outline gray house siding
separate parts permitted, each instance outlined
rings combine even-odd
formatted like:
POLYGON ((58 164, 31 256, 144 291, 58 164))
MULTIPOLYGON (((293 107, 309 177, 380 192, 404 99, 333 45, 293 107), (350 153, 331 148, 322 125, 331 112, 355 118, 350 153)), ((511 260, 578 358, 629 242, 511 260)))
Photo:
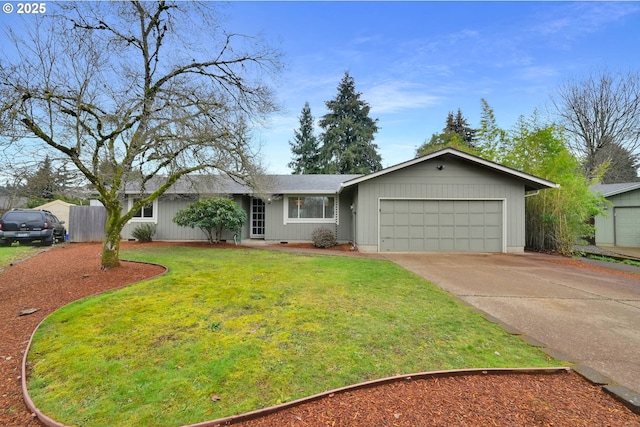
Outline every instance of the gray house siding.
MULTIPOLYGON (((160 197, 155 207, 157 211, 155 219, 135 219, 126 224, 121 233, 123 239, 133 239, 132 232, 139 225, 143 223, 155 223, 157 227, 154 239, 162 241, 206 241, 206 236, 203 231, 197 228, 183 227, 179 226, 173 222, 173 218, 179 210, 186 209, 189 204, 198 200, 196 196, 186 196, 166 195, 160 197)), ((248 197, 238 196, 234 196, 234 201, 248 211, 249 206, 248 197)), ((234 232, 224 231, 222 238, 225 240, 233 240, 234 232)), ((244 224, 242 232, 242 239, 248 238, 249 234, 248 224, 244 224)), ((127 209, 128 205, 126 201, 123 209, 127 209)))
POLYGON ((606 197, 614 206, 608 208, 608 216, 600 215, 595 218, 595 234, 596 244, 601 245, 640 247, 640 189, 606 197))
MULTIPOLYGON (((330 229, 336 233, 336 237, 339 242, 347 242, 352 241, 352 220, 350 191, 348 194, 332 195, 336 196, 338 213, 336 220, 329 222, 313 222, 297 223, 286 220, 285 202, 285 198, 293 195, 283 195, 283 197, 266 204, 266 218, 265 241, 274 243, 287 242, 291 243, 298 242, 307 242, 311 241, 311 237, 314 230, 322 227, 330 229)), ((304 196, 304 194, 295 194, 298 196, 304 196)))
MULTIPOLYGON (((447 148, 367 175, 271 175, 263 177, 260 190, 239 184, 227 177, 218 176, 213 180, 197 176, 177 182, 166 195, 156 201, 153 217, 149 208, 141 213, 158 226, 157 240, 205 240, 202 231, 179 227, 171 221, 177 211, 186 207, 189 201, 194 201, 197 194, 223 193, 235 195, 234 200, 247 211, 248 221, 241 233, 242 241, 251 238, 272 242, 310 242, 315 229, 325 227, 335 231, 338 242, 353 242, 362 252, 393 251, 443 251, 520 252, 525 248, 525 192, 559 187, 557 184, 451 148, 447 148)), ((140 217, 125 226, 123 237, 129 239, 140 217)), ((222 237, 228 241, 233 238, 233 232, 228 232, 222 237)), ((127 193, 136 194, 132 186, 127 193)))
POLYGON ((355 232, 359 249, 364 252, 374 252, 379 250, 379 212, 381 200, 494 200, 502 202, 503 216, 503 251, 512 252, 520 252, 524 250, 525 237, 524 232, 524 184, 488 169, 456 158, 447 158, 445 163, 444 159, 432 159, 358 184, 358 194, 356 204, 356 225, 355 232), (445 165, 441 170, 437 167, 441 165, 445 165))

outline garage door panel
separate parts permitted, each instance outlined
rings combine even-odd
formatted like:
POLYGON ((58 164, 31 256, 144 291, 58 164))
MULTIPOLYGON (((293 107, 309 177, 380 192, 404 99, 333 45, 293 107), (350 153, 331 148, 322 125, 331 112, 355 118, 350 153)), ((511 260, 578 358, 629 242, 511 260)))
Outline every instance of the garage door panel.
POLYGON ((409 236, 411 239, 420 240, 424 239, 426 236, 427 238, 426 233, 427 231, 426 227, 411 227, 409 236))
POLYGON ((438 220, 439 218, 439 214, 437 213, 426 213, 425 212, 424 217, 425 224, 432 225, 436 225, 440 222, 438 220))
POLYGON ((413 252, 421 252, 425 251, 425 240, 421 238, 413 238, 413 236, 410 240, 409 246, 409 250, 413 252))
POLYGON ((470 223, 469 213, 456 213, 454 219, 454 223, 458 226, 465 225, 469 225, 470 223))
POLYGON ((468 240, 470 236, 470 231, 469 227, 465 226, 464 227, 458 226, 457 225, 454 229, 454 233, 456 238, 463 238, 468 240))
POLYGON ((421 226, 425 224, 425 215, 422 213, 411 213, 410 216, 410 225, 413 226, 421 226))
POLYGON ((470 240, 467 238, 457 238, 455 241, 455 250, 458 251, 469 251, 470 249, 470 240))
POLYGON ((419 252, 423 251, 502 252, 503 226, 502 201, 466 200, 381 200, 380 221, 381 251, 408 251, 419 252))
POLYGON ((492 226, 501 226, 502 224, 502 214, 500 213, 489 213, 485 214, 485 222, 484 220, 485 225, 492 226))
POLYGON ((615 207, 615 242, 617 246, 636 247, 640 247, 640 207, 615 207))
POLYGON ((453 213, 441 213, 438 217, 438 221, 439 225, 444 226, 451 225, 455 224, 455 218, 453 213))
POLYGON ((451 238, 440 239, 439 249, 437 250, 442 251, 446 251, 451 252, 455 251, 455 240, 451 238))
POLYGON ((425 237, 428 238, 433 238, 437 239, 439 236, 439 227, 437 226, 430 225, 428 226, 423 227, 425 231, 425 237))
POLYGON ((397 226, 395 227, 393 236, 394 238, 407 239, 410 237, 410 231, 409 233, 410 227, 407 225, 400 225, 402 226, 397 226))
POLYGON ((452 201, 440 200, 442 201, 437 201, 439 208, 439 212, 444 213, 453 213, 454 211, 454 202, 452 201))
POLYGON ((393 226, 394 224, 394 217, 393 213, 382 213, 381 211, 380 218, 380 225, 383 226, 393 226))
POLYGON ((485 234, 485 238, 490 239, 500 239, 502 236, 502 227, 494 226, 486 226, 484 236, 485 234))
POLYGON ((478 225, 480 226, 471 226, 470 228, 470 232, 469 237, 473 239, 482 239, 485 237, 485 233, 486 229, 483 225, 478 225))
POLYGON ((439 237, 443 239, 451 239, 455 237, 455 228, 452 226, 440 226, 439 229, 439 237))

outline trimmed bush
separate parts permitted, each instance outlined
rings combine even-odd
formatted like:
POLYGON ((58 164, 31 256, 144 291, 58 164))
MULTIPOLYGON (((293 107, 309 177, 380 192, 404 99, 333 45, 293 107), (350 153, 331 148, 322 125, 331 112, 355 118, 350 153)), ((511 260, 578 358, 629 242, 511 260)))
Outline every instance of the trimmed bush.
POLYGON ((152 239, 156 232, 156 224, 150 223, 145 223, 137 226, 135 228, 132 232, 132 236, 140 242, 145 243, 152 242, 152 239))
POLYGON ((332 247, 336 245, 336 238, 334 234, 330 229, 325 227, 321 227, 314 230, 312 234, 312 240, 315 247, 324 248, 332 247))
POLYGON ((225 229, 239 234, 243 225, 247 220, 247 213, 236 203, 231 199, 220 197, 216 197, 208 199, 203 199, 189 205, 187 209, 179 210, 172 221, 183 227, 200 228, 206 235, 209 242, 214 243, 221 241, 222 233, 225 229))

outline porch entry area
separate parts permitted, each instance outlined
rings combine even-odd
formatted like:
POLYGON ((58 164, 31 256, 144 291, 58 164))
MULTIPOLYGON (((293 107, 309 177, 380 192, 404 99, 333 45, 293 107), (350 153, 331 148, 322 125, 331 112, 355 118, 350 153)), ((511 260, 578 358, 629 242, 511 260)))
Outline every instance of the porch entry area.
POLYGON ((251 200, 250 223, 250 238, 264 238, 265 234, 265 204, 263 200, 259 198, 253 198, 252 196, 251 200))

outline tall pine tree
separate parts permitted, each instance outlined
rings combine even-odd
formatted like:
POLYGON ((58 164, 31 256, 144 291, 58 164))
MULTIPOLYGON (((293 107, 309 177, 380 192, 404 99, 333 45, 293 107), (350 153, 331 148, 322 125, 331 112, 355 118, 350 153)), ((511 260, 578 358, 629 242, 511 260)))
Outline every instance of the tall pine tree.
POLYGON ((338 88, 338 93, 335 99, 326 102, 329 113, 325 114, 320 121, 320 126, 324 131, 321 137, 323 143, 322 150, 323 169, 324 173, 339 174, 359 173, 364 174, 374 172, 382 169, 381 158, 377 151, 377 145, 373 143, 374 135, 378 130, 377 120, 369 117, 370 108, 367 102, 360 99, 361 93, 356 92, 354 78, 346 72, 338 88))
POLYGON ((453 112, 449 112, 446 119, 445 127, 442 133, 438 134, 434 133, 429 141, 426 141, 416 149, 416 158, 425 155, 447 147, 454 147, 463 151, 472 152, 476 152, 474 143, 477 130, 470 127, 466 117, 465 119, 459 108, 455 117, 453 112))
POLYGON ((298 130, 294 130, 294 142, 289 142, 293 156, 293 160, 287 165, 293 170, 292 174, 317 174, 322 173, 322 165, 320 159, 320 150, 318 138, 314 134, 314 119, 308 102, 306 102, 302 110, 299 120, 300 126, 298 130))

